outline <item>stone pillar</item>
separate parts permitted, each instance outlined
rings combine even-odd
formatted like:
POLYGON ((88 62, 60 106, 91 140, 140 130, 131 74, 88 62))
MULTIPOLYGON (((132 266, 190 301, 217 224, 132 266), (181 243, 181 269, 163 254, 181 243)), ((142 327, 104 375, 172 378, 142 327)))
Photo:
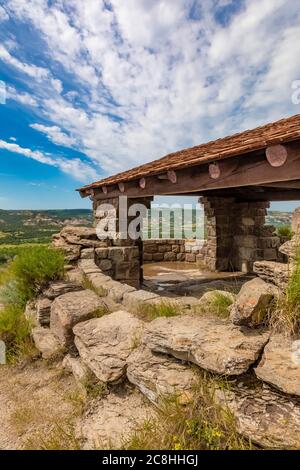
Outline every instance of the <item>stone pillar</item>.
POLYGON ((233 271, 252 272, 254 262, 261 259, 274 260, 278 260, 278 249, 280 245, 280 238, 276 236, 274 227, 265 225, 265 217, 269 206, 269 202, 262 201, 240 202, 234 198, 222 197, 204 197, 199 200, 204 206, 206 225, 206 241, 203 248, 203 252, 205 263, 211 270, 222 271, 233 271))
MULTIPOLYGON (((105 211, 106 220, 110 219, 116 230, 115 237, 106 239, 107 249, 96 249, 96 262, 100 267, 107 266, 108 274, 117 280, 133 286, 139 288, 141 282, 143 277, 142 268, 142 256, 143 250, 141 237, 134 241, 128 234, 128 226, 138 215, 127 216, 129 209, 135 204, 142 204, 149 210, 153 198, 138 198, 125 200, 125 198, 121 199, 117 197, 98 200, 93 199, 94 221, 95 227, 101 220, 98 209, 100 205, 107 204, 112 206, 111 210, 105 211)), ((139 230, 142 231, 142 226, 139 230)))
POLYGON ((204 205, 205 221, 205 229, 206 241, 202 250, 204 257, 205 264, 213 271, 226 271, 230 269, 230 265, 233 233, 232 222, 232 208, 234 204, 234 198, 204 197, 199 200, 204 205))

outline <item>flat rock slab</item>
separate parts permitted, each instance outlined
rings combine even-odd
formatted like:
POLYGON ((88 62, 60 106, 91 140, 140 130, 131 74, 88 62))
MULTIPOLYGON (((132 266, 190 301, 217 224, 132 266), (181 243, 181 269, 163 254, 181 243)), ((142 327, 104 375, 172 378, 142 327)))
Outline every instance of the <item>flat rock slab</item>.
POLYGON ((262 380, 269 383, 283 392, 288 394, 300 396, 300 340, 293 340, 280 334, 276 334, 271 337, 269 342, 266 346, 261 360, 255 370, 257 377, 262 380))
POLYGON ((129 386, 126 390, 118 391, 110 393, 107 397, 101 399, 94 403, 92 413, 88 411, 84 414, 77 429, 77 434, 83 441, 83 449, 88 450, 109 448, 110 449, 116 449, 122 447, 130 438, 133 432, 146 421, 155 416, 155 412, 151 404, 145 399, 141 393, 136 390, 128 390, 129 386))
POLYGON ((235 418, 237 431, 245 438, 262 447, 268 449, 278 450, 283 449, 287 450, 296 449, 300 449, 300 403, 296 400, 290 400, 283 396, 269 389, 266 385, 256 389, 245 387, 231 387, 230 391, 219 390, 215 392, 215 398, 216 402, 229 409, 235 418))
POLYGON ((249 368, 258 358, 269 337, 269 333, 263 330, 252 330, 244 327, 237 327, 227 320, 222 320, 216 317, 182 315, 169 318, 158 318, 148 324, 142 339, 143 343, 154 352, 165 353, 180 359, 192 362, 205 370, 224 375, 238 375, 246 372, 249 368))
POLYGON ((48 289, 43 292, 43 295, 51 300, 54 300, 55 298, 65 294, 69 292, 73 292, 82 290, 82 287, 76 283, 72 282, 56 281, 58 282, 54 282, 49 285, 48 289))
POLYGON ((159 403, 159 400, 165 396, 176 394, 183 405, 191 401, 193 384, 196 382, 196 374, 189 365, 184 365, 174 358, 166 355, 154 353, 148 348, 141 346, 133 351, 128 360, 127 376, 129 381, 139 388, 139 389, 149 400, 155 404, 159 403))
POLYGON ((94 317, 96 313, 99 309, 106 309, 106 306, 102 299, 90 290, 80 290, 82 291, 68 293, 56 298, 52 304, 51 308, 50 323, 50 327, 53 333, 57 336, 64 347, 69 347, 73 345, 73 339, 74 337, 72 329, 76 324, 87 320, 94 317))
POLYGON ((143 290, 135 290, 135 291, 124 294, 123 303, 126 307, 131 308, 135 308, 144 303, 145 302, 150 303, 154 301, 155 300, 159 300, 160 296, 154 293, 143 290))
POLYGON ((97 319, 90 320, 79 324, 74 327, 75 340, 75 344, 83 361, 94 373, 102 382, 115 382, 122 378, 126 372, 127 359, 135 345, 139 340, 144 324, 130 313, 121 310, 97 319))
POLYGON ((37 327, 33 328, 31 333, 36 347, 42 354, 43 359, 50 359, 58 356, 62 352, 62 348, 60 343, 56 336, 51 332, 49 328, 37 327))

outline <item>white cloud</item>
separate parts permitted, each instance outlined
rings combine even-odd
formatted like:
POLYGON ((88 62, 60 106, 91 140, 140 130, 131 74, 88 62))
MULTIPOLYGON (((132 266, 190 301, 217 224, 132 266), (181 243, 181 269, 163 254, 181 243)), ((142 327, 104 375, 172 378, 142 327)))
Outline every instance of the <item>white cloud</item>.
POLYGON ((9 16, 6 11, 1 5, 0 8, 0 22, 5 21, 9 19, 9 16))
POLYGON ((34 160, 40 163, 56 167, 79 181, 84 182, 97 177, 97 173, 92 167, 87 164, 83 162, 78 158, 68 159, 59 157, 55 157, 47 155, 39 151, 21 147, 18 144, 6 142, 7 141, 0 140, 0 148, 7 151, 21 155, 34 160))
POLYGON ((31 78, 42 79, 48 78, 49 73, 47 69, 23 62, 10 54, 10 52, 2 45, 0 45, 0 59, 8 64, 13 67, 31 77, 31 78))
POLYGON ((291 82, 296 79, 300 67, 299 24, 300 14, 298 4, 292 0, 245 0, 244 5, 225 25, 217 22, 214 8, 228 6, 235 2, 227 0, 204 2, 197 0, 177 0, 171 4, 166 0, 111 0, 112 9, 105 8, 103 0, 70 0, 66 2, 55 0, 50 4, 45 0, 7 0, 7 8, 17 21, 29 23, 44 40, 46 58, 51 71, 34 65, 23 62, 2 46, 0 58, 30 77, 39 77, 39 83, 35 86, 33 99, 37 100, 42 118, 48 121, 47 125, 32 123, 33 128, 43 133, 54 143, 71 147, 84 152, 106 175, 158 157, 168 152, 205 141, 299 111, 292 103, 289 95, 291 82), (197 9, 196 18, 190 18, 189 11, 196 3, 197 9))
POLYGON ((10 99, 18 102, 26 106, 37 106, 37 100, 31 95, 27 93, 23 92, 18 92, 14 87, 10 86, 9 85, 6 89, 7 95, 7 99, 10 99))
POLYGON ((39 124, 31 124, 30 127, 46 135, 48 138, 50 140, 56 144, 71 147, 75 145, 75 141, 74 139, 63 132, 61 130, 58 126, 46 126, 39 124))

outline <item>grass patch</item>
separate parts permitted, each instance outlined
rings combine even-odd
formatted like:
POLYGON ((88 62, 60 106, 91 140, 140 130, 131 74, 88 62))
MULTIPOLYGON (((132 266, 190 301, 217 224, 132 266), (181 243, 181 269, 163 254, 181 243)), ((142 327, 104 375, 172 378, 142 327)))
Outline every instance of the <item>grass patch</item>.
POLYGON ((291 334, 292 336, 300 333, 300 250, 298 247, 295 261, 295 265, 291 271, 287 287, 285 293, 281 295, 277 301, 270 310, 269 315, 269 323, 272 328, 278 331, 285 332, 291 334))
POLYGON ((30 358, 36 356, 36 350, 30 335, 31 329, 31 325, 24 315, 23 309, 18 306, 12 305, 6 305, 0 312, 0 340, 4 341, 6 346, 6 358, 8 363, 12 363, 22 357, 30 358))
POLYGON ((205 300, 203 303, 196 307, 196 313, 205 314, 209 313, 217 316, 221 318, 228 318, 230 314, 229 307, 234 303, 234 297, 229 294, 231 293, 227 293, 220 291, 215 290, 213 291, 209 291, 203 296, 206 296, 205 300))
POLYGON ((140 304, 137 308, 136 312, 137 316, 146 321, 151 321, 156 318, 163 317, 171 317, 179 315, 181 313, 179 305, 175 302, 163 301, 159 303, 146 303, 140 304))
POLYGON ((63 419, 53 423, 47 433, 39 432, 33 432, 31 437, 25 440, 24 447, 25 450, 81 450, 81 443, 75 433, 75 427, 73 419, 63 419))
POLYGON ((284 225, 282 225, 277 228, 277 234, 282 237, 287 237, 285 238, 291 239, 293 235, 294 234, 290 225, 286 224, 284 225))
POLYGON ((146 421, 134 431, 130 438, 123 446, 123 450, 218 450, 251 450, 251 444, 239 436, 236 430, 235 419, 230 411, 216 403, 214 397, 214 392, 217 384, 208 374, 204 374, 195 387, 193 399, 189 405, 182 406, 176 397, 167 397, 163 399, 157 412, 157 417, 146 421))

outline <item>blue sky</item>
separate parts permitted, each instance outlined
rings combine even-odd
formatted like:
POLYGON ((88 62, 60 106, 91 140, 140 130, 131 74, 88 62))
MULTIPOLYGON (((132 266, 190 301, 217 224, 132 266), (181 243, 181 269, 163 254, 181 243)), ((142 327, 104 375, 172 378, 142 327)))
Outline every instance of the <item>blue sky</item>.
MULTIPOLYGON (((6 102, 0 105, 0 208, 20 209, 73 208, 90 206, 90 201, 81 199, 73 190, 86 183, 162 156, 169 152, 194 145, 300 112, 300 106, 292 103, 292 82, 300 78, 300 5, 294 0, 71 0, 0 0, 0 104, 3 100, 4 85, 6 92, 6 102)), ((296 204, 286 204, 280 207, 291 210, 296 204)))

